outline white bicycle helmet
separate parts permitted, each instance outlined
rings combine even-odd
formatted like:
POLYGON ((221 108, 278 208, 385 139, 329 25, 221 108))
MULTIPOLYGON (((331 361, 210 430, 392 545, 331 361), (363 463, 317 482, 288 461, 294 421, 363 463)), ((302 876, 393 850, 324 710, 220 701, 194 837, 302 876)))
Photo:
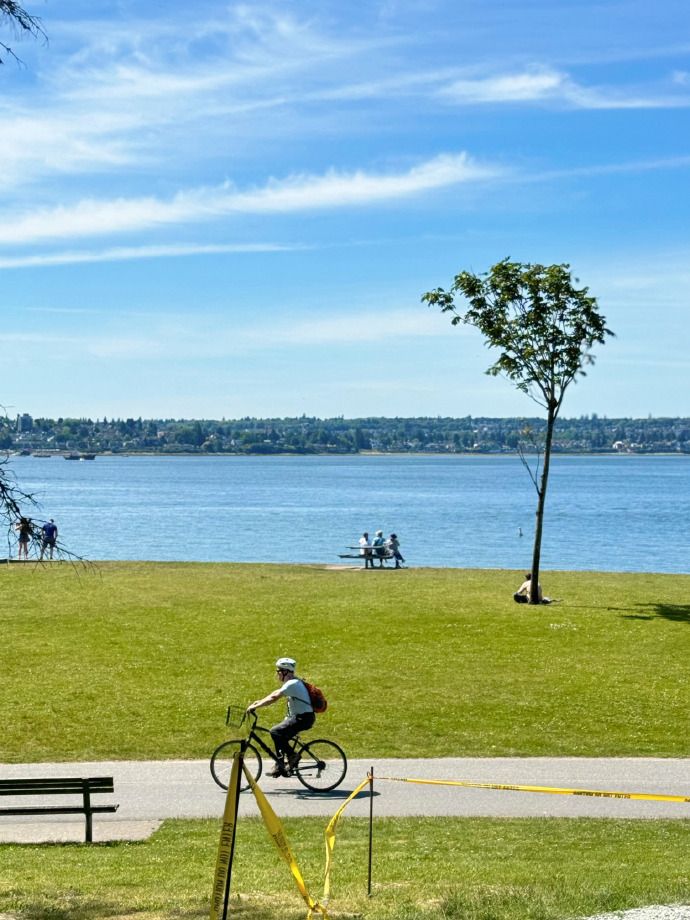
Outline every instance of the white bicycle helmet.
POLYGON ((296 672, 296 661, 293 659, 288 657, 279 658, 276 662, 276 668, 278 669, 296 672))

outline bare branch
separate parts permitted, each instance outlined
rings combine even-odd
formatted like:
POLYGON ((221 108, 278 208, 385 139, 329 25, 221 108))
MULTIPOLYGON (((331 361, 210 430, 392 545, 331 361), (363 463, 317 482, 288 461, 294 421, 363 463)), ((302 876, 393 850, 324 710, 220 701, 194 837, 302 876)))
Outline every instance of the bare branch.
POLYGON ((538 495, 540 491, 539 480, 539 476, 542 448, 542 444, 537 439, 532 426, 525 425, 521 433, 533 446, 536 454, 536 462, 534 472, 527 457, 525 443, 518 441, 516 449, 520 460, 527 471, 538 495))
MULTIPOLYGON (((40 39, 43 45, 48 44, 48 37, 43 27, 42 20, 38 17, 31 14, 26 10, 15 0, 0 0, 0 24, 8 26, 20 41, 27 36, 31 36, 36 39, 40 39)), ((23 65, 23 63, 10 46, 0 40, 0 47, 6 55, 14 58, 19 65, 23 65)), ((4 60, 0 55, 0 65, 4 60)))

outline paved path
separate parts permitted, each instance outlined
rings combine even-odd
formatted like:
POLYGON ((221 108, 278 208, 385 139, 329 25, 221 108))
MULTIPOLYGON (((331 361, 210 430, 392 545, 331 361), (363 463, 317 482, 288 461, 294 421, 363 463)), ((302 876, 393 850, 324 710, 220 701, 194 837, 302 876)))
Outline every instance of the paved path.
MULTIPOLYGON (((343 786, 326 795, 311 794, 295 780, 261 778, 261 785, 279 816, 313 815, 330 816, 373 766, 376 778, 386 776, 461 780, 477 782, 538 785, 611 791, 655 793, 690 796, 690 759, 629 758, 611 759, 579 758, 447 758, 443 759, 351 761, 343 786)), ((87 776, 114 775, 115 795, 102 798, 121 804, 117 814, 95 816, 96 839, 116 839, 132 835, 145 836, 164 818, 219 817, 222 813, 225 793, 212 781, 207 760, 195 761, 66 763, 60 764, 0 765, 1 778, 44 776, 87 776)), ((458 816, 537 816, 647 818, 690 818, 690 803, 669 803, 420 785, 376 780, 375 813, 379 816, 439 815, 458 816)), ((73 833, 78 840, 84 820, 48 819, 0 819, 0 841, 17 839, 17 833, 29 834, 31 823, 53 828, 53 834, 73 833)), ((368 793, 364 793, 349 805, 348 815, 368 815, 368 793)), ((258 815, 252 795, 246 792, 241 797, 240 814, 258 815)))

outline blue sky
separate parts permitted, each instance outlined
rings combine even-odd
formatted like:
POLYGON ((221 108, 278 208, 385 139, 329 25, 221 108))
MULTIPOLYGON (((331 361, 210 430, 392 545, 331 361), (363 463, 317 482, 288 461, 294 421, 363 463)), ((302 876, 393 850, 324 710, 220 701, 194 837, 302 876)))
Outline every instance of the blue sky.
POLYGON ((617 337, 598 349, 597 364, 565 398, 564 415, 690 415, 688 216, 690 57, 686 0, 599 2, 436 0, 363 2, 146 3, 25 0, 50 34, 49 46, 7 38, 27 66, 7 62, 0 70, 1 332, 8 368, 0 400, 10 411, 52 416, 219 417, 307 415, 530 415, 535 407, 505 381, 482 374, 493 360, 477 334, 420 304, 420 296, 466 268, 481 272, 503 257, 532 262, 568 262, 599 303, 617 337))

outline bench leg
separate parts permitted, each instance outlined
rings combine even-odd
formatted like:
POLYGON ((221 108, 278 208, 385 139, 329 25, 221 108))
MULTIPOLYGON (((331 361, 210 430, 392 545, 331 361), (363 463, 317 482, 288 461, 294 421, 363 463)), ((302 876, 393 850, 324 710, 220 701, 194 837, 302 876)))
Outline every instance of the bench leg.
POLYGON ((90 792, 87 781, 84 781, 83 792, 86 825, 86 843, 93 843, 93 820, 90 799, 90 792))

